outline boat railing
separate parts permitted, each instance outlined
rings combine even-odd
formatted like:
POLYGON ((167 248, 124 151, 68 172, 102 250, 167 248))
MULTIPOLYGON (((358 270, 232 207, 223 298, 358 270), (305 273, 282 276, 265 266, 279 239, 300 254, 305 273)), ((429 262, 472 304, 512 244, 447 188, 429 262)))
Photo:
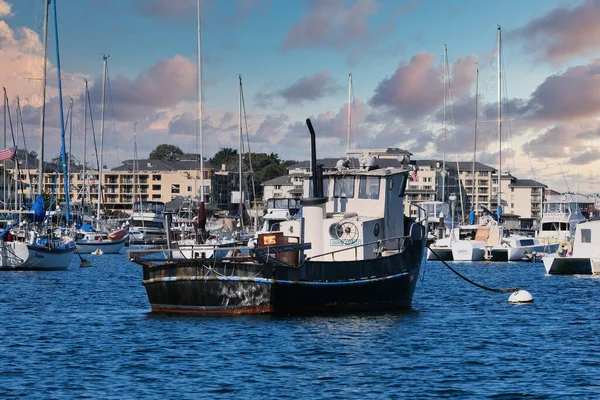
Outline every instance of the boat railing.
POLYGON ((411 239, 411 236, 399 236, 397 237, 389 238, 361 244, 345 248, 324 253, 314 256, 306 258, 306 262, 307 261, 322 257, 331 256, 333 261, 335 261, 335 254, 341 253, 343 252, 354 251, 355 261, 359 259, 358 256, 358 249, 369 246, 377 246, 374 250, 376 254, 381 255, 387 248, 382 244, 392 242, 396 242, 396 246, 390 246, 390 250, 395 250, 402 251, 406 246, 406 242, 411 239))

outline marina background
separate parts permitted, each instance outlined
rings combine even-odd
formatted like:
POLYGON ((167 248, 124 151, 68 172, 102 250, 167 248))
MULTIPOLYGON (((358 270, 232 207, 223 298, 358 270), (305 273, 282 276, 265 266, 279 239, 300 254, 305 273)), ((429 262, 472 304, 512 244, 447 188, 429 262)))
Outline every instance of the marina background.
POLYGON ((238 398, 481 398, 485 397, 510 398, 529 396, 536 398, 597 398, 600 394, 597 376, 600 371, 600 358, 595 350, 600 321, 592 303, 599 293, 599 276, 546 276, 542 263, 456 263, 452 265, 473 280, 491 287, 520 287, 532 293, 535 303, 511 306, 507 295, 483 291, 459 279, 440 263, 427 261, 416 289, 412 309, 406 312, 309 316, 305 317, 248 316, 240 317, 201 317, 152 314, 141 281, 141 267, 126 261, 122 254, 93 257, 93 268, 79 268, 75 257, 68 271, 22 272, 0 272, 0 336, 0 397, 54 398, 238 398))

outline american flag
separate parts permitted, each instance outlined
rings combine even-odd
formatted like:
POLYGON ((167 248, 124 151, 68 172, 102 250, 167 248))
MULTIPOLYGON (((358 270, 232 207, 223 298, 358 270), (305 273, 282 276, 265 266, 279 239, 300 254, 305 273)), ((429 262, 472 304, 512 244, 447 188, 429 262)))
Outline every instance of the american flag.
POLYGON ((16 155, 17 147, 10 147, 12 148, 1 150, 0 153, 0 161, 10 160, 14 160, 16 155))
POLYGON ((418 181, 418 175, 417 170, 413 170, 410 174, 409 176, 411 180, 416 181, 418 181))

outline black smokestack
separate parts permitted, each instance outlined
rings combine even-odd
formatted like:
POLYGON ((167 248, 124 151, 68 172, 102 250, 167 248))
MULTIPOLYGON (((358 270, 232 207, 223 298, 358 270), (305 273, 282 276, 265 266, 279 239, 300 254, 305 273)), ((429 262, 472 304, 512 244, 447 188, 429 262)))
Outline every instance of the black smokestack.
POLYGON ((324 192, 323 188, 322 169, 322 165, 317 165, 316 148, 316 137, 314 129, 310 120, 307 117, 306 122, 310 133, 311 141, 311 160, 312 170, 313 192, 312 194, 314 198, 322 198, 324 192))

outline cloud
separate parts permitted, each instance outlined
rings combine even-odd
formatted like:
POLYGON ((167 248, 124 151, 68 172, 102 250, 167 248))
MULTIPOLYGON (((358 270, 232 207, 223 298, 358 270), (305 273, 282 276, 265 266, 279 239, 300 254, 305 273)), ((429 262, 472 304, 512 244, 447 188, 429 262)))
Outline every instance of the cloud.
POLYGON ((343 49, 355 44, 357 40, 366 37, 369 31, 368 17, 376 13, 379 7, 375 0, 358 0, 347 10, 344 0, 329 0, 325 1, 311 0, 309 4, 309 13, 304 16, 293 26, 289 29, 282 45, 283 50, 295 48, 303 48, 317 46, 323 46, 343 49))
MULTIPOLYGON (((170 20, 179 20, 183 18, 192 16, 196 17, 197 13, 197 0, 179 0, 175 1, 169 0, 134 0, 132 6, 133 10, 143 16, 157 19, 170 20)), ((203 0, 202 5, 205 3, 203 0)))
POLYGON ((586 150, 587 148, 584 140, 576 140, 573 133, 578 127, 565 124, 563 125, 557 125, 539 134, 533 139, 526 142, 522 147, 523 151, 536 157, 545 158, 558 158, 573 157, 586 150))
POLYGON ((600 23, 600 2, 596 0, 588 0, 578 6, 574 7, 560 6, 543 16, 532 21, 525 26, 509 33, 508 38, 518 39, 522 40, 524 50, 537 56, 538 60, 549 60, 553 62, 561 62, 571 58, 595 53, 600 47, 600 23))
POLYGON ((288 104, 301 104, 305 101, 312 101, 317 100, 331 94, 335 93, 340 90, 340 87, 336 86, 333 79, 327 70, 323 70, 315 74, 302 77, 288 87, 279 91, 279 95, 283 97, 288 104))
POLYGON ((286 126, 290 119, 288 115, 282 113, 276 115, 268 114, 261 123, 254 135, 251 135, 251 140, 257 143, 272 143, 277 141, 285 131, 286 126))
MULTIPOLYGON (((417 120, 434 111, 443 101, 443 74, 442 67, 434 65, 436 57, 434 53, 426 53, 420 52, 412 57, 409 63, 402 62, 391 77, 383 79, 376 88, 374 96, 370 99, 369 104, 388 111, 408 121, 417 120)), ((454 96, 460 96, 465 95, 474 81, 474 76, 476 58, 473 56, 461 57, 452 67, 453 75, 451 82, 454 96)))
POLYGON ((596 117, 600 109, 600 58, 592 60, 587 65, 571 67, 561 74, 552 75, 536 88, 531 97, 525 110, 530 118, 546 120, 563 121, 575 120, 596 117))
MULTIPOLYGON (((115 111, 115 118, 122 121, 133 120, 147 117, 158 109, 175 107, 180 103, 186 101, 195 101, 197 81, 196 70, 196 64, 181 56, 176 56, 172 58, 159 60, 156 64, 133 79, 121 76, 111 79, 111 87, 113 107, 115 111)), ((96 104, 100 104, 100 98, 102 82, 101 78, 97 78, 90 89, 96 104)))
POLYGON ((594 149, 580 154, 576 156, 569 159, 569 164, 580 165, 586 165, 596 161, 600 160, 600 150, 594 148, 594 149))
POLYGON ((12 5, 6 1, 4 0, 0 0, 0 17, 11 17, 15 15, 11 11, 12 5))

